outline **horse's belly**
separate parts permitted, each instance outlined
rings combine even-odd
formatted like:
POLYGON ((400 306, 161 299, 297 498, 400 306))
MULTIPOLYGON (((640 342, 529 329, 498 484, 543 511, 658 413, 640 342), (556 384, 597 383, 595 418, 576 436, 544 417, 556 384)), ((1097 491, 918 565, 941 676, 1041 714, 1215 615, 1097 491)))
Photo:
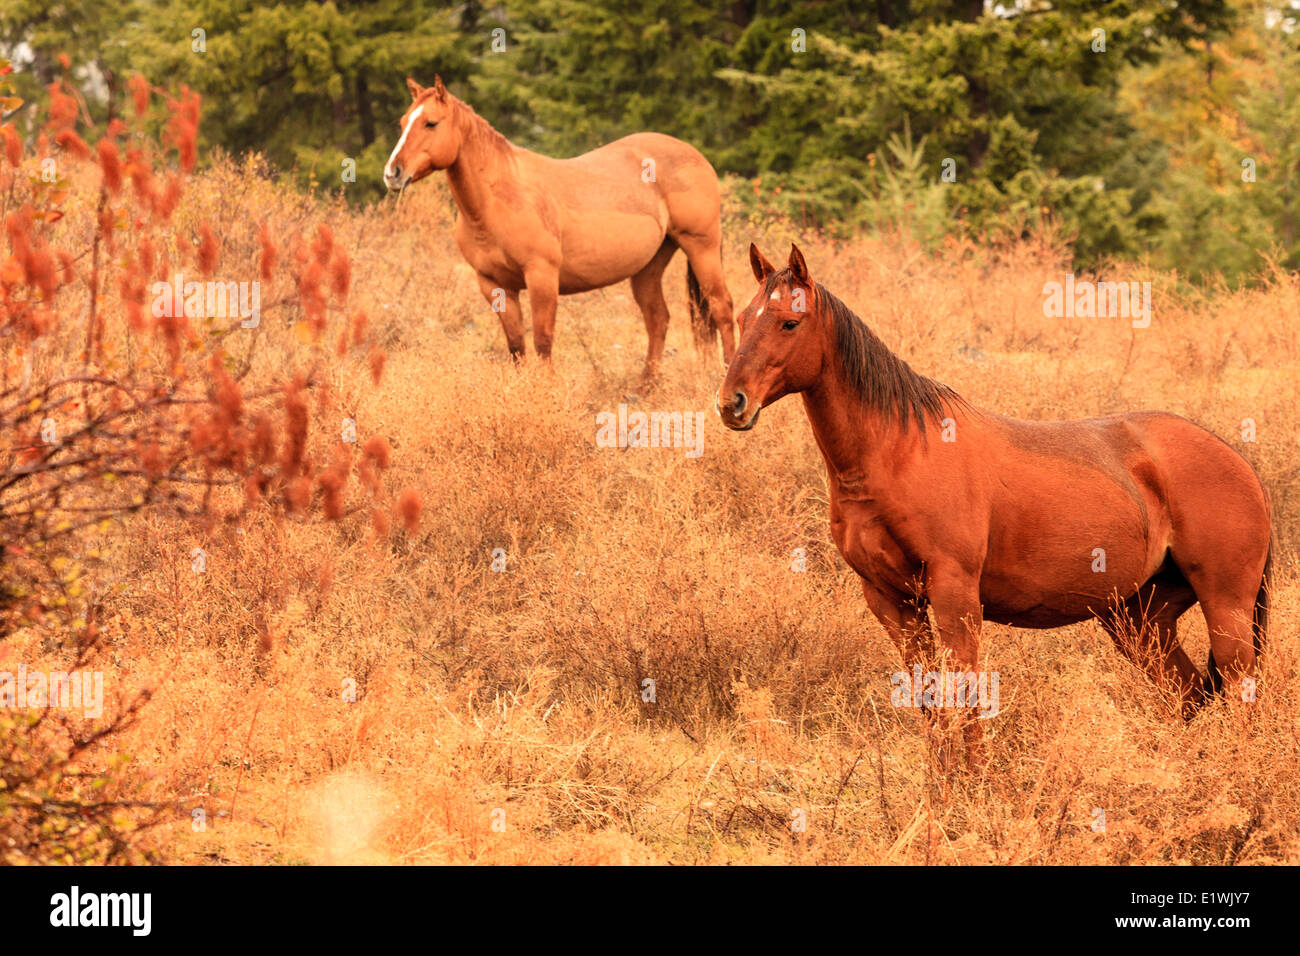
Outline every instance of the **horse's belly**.
POLYGON ((596 215, 578 216, 566 223, 562 237, 562 256, 559 291, 563 294, 587 291, 611 285, 630 278, 642 270, 656 254, 664 241, 666 223, 659 216, 641 212, 604 211, 596 215))
POLYGON ((1086 610, 1064 610, 1060 608, 1038 605, 1026 608, 1019 607, 1014 608, 985 604, 983 610, 984 620, 995 623, 1024 628, 1042 629, 1059 627, 1090 619, 1096 615, 1086 610))
MULTIPOLYGON (((1011 579, 986 573, 980 581, 980 602, 984 607, 984 619, 1000 624, 1010 624, 1014 627, 1060 627, 1094 617, 1113 602, 1104 584, 1085 566, 1082 574, 1060 576, 1011 579)), ((1124 597, 1131 593, 1131 589, 1125 589, 1124 597)), ((1034 568, 1030 568, 1030 575, 1034 574, 1034 568)))
POLYGON ((658 200, 647 197, 631 208, 597 206, 581 209, 567 208, 560 240, 560 293, 582 293, 620 282, 642 271, 662 245, 667 226, 667 211, 658 200))
POLYGON ((1133 594, 1154 572, 1147 541, 1139 527, 1124 527, 1117 523, 1107 528, 1070 528, 1067 522, 1013 548, 992 547, 986 559, 979 584, 985 619, 1014 626, 1044 628, 1061 626, 1095 617, 1133 594))

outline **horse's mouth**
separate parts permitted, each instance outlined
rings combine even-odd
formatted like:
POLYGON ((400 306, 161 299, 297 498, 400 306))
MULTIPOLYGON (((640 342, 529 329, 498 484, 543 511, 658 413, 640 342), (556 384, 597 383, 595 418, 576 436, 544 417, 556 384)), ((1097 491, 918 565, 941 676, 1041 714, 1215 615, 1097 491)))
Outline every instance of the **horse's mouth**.
POLYGON ((737 422, 729 408, 725 414, 718 405, 715 397, 715 409, 718 413, 724 425, 728 428, 735 431, 748 431, 754 428, 759 418, 761 411, 761 407, 757 409, 751 417, 743 423, 737 422))
POLYGON ((382 177, 382 181, 387 188, 389 192, 400 194, 404 192, 413 181, 413 177, 408 169, 403 168, 401 171, 395 174, 390 172, 386 169, 382 177))

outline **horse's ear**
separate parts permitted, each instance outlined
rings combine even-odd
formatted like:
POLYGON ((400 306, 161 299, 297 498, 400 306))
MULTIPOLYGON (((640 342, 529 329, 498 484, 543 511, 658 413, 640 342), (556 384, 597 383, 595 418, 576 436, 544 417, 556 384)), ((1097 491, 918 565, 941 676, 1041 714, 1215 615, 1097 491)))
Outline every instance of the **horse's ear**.
POLYGON ((775 270, 774 266, 763 256, 754 243, 750 244, 749 256, 752 270, 756 280, 760 283, 764 282, 775 270))
POLYGON ((406 83, 413 100, 418 100, 423 91, 423 87, 411 78, 407 77, 406 83))
POLYGON ((435 75, 435 82, 433 86, 434 96, 440 101, 445 101, 447 96, 447 90, 441 79, 440 75, 435 75))
POLYGON ((788 264, 793 274, 794 278, 802 284, 807 285, 810 283, 807 265, 801 252, 796 245, 792 243, 790 255, 788 264))

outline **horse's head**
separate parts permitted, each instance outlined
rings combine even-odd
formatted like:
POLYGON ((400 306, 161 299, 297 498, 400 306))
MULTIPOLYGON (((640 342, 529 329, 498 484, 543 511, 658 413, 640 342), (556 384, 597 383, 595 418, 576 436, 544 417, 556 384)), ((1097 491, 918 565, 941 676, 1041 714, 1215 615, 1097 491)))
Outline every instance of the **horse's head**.
POLYGON ((446 89, 440 77, 436 77, 433 87, 423 88, 411 78, 406 80, 413 102, 399 122, 400 137, 384 171, 384 181, 390 190, 399 190, 436 170, 448 168, 456 161, 461 146, 461 132, 455 120, 455 102, 446 89))
POLYGON ((826 323, 820 314, 816 286, 809 276, 803 254, 792 244, 787 268, 778 272, 751 243, 749 260, 759 287, 756 296, 738 315, 740 342, 714 403, 725 426, 737 430, 748 430, 756 424, 760 409, 788 394, 802 391, 813 385, 821 374, 828 338, 826 323))

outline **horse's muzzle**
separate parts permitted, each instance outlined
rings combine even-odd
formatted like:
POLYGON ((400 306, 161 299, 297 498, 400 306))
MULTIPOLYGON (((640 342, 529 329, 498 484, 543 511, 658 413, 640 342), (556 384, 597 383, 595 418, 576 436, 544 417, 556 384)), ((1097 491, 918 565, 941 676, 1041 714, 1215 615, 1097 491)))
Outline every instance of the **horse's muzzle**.
POLYGON ((747 431, 753 428, 757 422, 762 406, 753 406, 746 395, 743 391, 735 391, 725 406, 720 403, 717 394, 715 394, 715 409, 724 425, 730 429, 740 431, 747 431), (746 418, 745 413, 752 406, 754 412, 746 418))

